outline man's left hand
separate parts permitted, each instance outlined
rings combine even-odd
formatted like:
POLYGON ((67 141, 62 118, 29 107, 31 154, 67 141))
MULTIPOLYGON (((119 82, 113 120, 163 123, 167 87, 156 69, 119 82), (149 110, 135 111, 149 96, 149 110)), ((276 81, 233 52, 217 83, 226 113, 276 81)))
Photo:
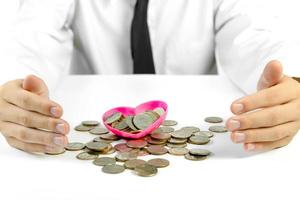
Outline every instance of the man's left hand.
POLYGON ((284 75, 282 71, 282 66, 280 62, 276 61, 271 61, 265 68, 258 84, 258 92, 254 94, 239 99, 232 103, 231 110, 236 116, 232 117, 228 120, 226 125, 229 130, 232 131, 231 138, 235 143, 243 143, 246 151, 266 151, 284 146, 289 144, 300 128, 300 84, 292 78, 284 75))

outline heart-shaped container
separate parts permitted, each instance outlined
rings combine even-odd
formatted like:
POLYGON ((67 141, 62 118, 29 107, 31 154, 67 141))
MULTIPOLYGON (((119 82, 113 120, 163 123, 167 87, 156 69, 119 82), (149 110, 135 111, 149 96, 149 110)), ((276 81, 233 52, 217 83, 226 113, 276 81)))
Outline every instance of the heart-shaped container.
POLYGON ((144 102, 146 103, 141 104, 134 108, 130 107, 118 107, 111 109, 104 113, 102 118, 103 122, 103 123, 107 129, 116 135, 117 135, 124 138, 137 139, 144 137, 152 132, 160 126, 166 118, 168 110, 168 106, 167 103, 157 100, 153 100, 155 101, 144 102), (152 125, 147 128, 136 134, 121 131, 112 127, 104 122, 107 120, 105 119, 110 116, 116 112, 120 112, 125 116, 132 115, 136 115, 145 111, 149 110, 153 110, 159 107, 165 110, 165 112, 160 117, 160 118, 155 121, 152 125))

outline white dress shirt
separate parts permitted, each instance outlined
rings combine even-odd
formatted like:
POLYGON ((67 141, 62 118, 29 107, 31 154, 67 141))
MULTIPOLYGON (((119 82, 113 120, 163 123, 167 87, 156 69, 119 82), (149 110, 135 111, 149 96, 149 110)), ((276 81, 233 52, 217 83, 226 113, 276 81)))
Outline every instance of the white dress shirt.
MULTIPOLYGON (((296 61, 299 46, 292 44, 277 23, 279 16, 272 16, 253 1, 241 0, 149 0, 148 22, 155 66, 157 74, 207 74, 224 73, 239 87, 247 93, 256 91, 257 82, 267 62, 273 59, 278 59, 283 62, 285 74, 296 76, 300 74, 296 61)), ((23 78, 28 74, 35 74, 41 77, 51 86, 58 84, 66 74, 129 74, 133 72, 133 65, 130 46, 130 29, 136 0, 22 0, 14 27, 13 38, 9 52, 10 66, 1 67, 0 76, 1 83, 11 79, 23 78)))

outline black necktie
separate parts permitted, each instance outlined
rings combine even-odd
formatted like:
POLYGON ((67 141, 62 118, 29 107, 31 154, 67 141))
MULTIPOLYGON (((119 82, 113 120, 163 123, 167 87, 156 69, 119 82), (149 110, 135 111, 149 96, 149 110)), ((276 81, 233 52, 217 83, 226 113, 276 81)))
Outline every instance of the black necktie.
POLYGON ((148 27, 147 20, 147 16, 148 4, 149 0, 137 0, 134 11, 134 17, 132 22, 131 33, 131 49, 134 66, 134 74, 155 74, 155 70, 152 52, 151 44, 148 27))

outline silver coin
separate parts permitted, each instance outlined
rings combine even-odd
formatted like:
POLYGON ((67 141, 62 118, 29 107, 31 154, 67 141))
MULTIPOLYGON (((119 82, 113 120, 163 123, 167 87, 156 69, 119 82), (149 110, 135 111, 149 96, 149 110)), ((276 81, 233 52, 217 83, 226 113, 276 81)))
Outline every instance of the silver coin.
POLYGON ((96 159, 93 161, 93 165, 94 164, 98 166, 104 166, 109 165, 116 164, 116 162, 115 158, 107 157, 100 157, 96 159))
POLYGON ((210 141, 209 137, 205 136, 201 136, 197 135, 199 136, 194 136, 190 137, 188 142, 192 144, 198 145, 202 145, 206 144, 210 141))
POLYGON ((211 154, 212 153, 208 150, 204 149, 190 149, 189 152, 191 155, 198 156, 207 156, 211 154))
POLYGON ((193 133, 194 136, 198 136, 198 135, 202 136, 206 136, 210 138, 214 136, 214 133, 210 131, 201 131, 199 132, 193 133))
POLYGON ((92 154, 88 152, 83 152, 79 154, 76 156, 77 159, 82 160, 93 160, 97 158, 99 156, 96 154, 92 154))
POLYGON ((102 168, 102 172, 109 174, 117 174, 121 173, 125 171, 125 167, 121 165, 115 164, 111 164, 113 165, 107 165, 102 168))
POLYGON ((196 161, 201 161, 206 159, 208 157, 206 156, 196 156, 192 155, 189 153, 185 155, 185 157, 187 160, 196 161))
POLYGON ((106 128, 102 127, 96 127, 94 128, 90 130, 89 129, 89 133, 96 135, 100 135, 105 134, 109 132, 106 128))
POLYGON ((161 124, 164 126, 175 126, 179 123, 177 121, 173 120, 166 120, 161 124))
POLYGON ((210 128, 209 126, 209 131, 211 131, 217 133, 223 133, 228 132, 227 128, 223 126, 211 126, 210 128))
POLYGON ((78 151, 84 149, 86 145, 82 143, 76 142, 72 142, 74 143, 69 143, 65 148, 66 150, 71 151, 78 151))
POLYGON ((207 117, 203 120, 206 122, 211 123, 222 123, 223 121, 223 119, 219 117, 213 117, 215 116, 211 117, 207 117))

